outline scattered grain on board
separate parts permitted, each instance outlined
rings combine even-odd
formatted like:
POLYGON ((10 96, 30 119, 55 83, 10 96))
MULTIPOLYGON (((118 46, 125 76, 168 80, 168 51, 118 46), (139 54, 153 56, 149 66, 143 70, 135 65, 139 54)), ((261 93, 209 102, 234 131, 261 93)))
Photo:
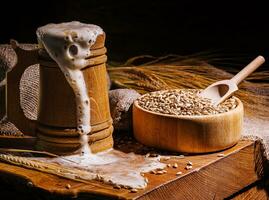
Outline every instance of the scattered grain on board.
POLYGON ((157 171, 156 173, 157 175, 161 175, 165 173, 162 171, 157 171))
POLYGON ((114 188, 117 189, 121 189, 121 186, 116 184, 115 186, 114 184, 114 188))
POLYGON ((176 164, 175 162, 173 165, 173 168, 177 168, 178 166, 177 162, 176 164))
POLYGON ((71 187, 71 185, 70 184, 66 184, 65 188, 66 186, 66 189, 70 189, 71 187))
POLYGON ((180 171, 176 173, 177 176, 182 175, 182 172, 180 171))
POLYGON ((28 188, 29 187, 33 187, 33 183, 30 181, 28 182, 27 183, 28 188))
POLYGON ((190 165, 188 165, 184 168, 187 170, 193 169, 192 168, 192 166, 190 165))
POLYGON ((134 188, 129 191, 132 193, 137 193, 138 191, 138 190, 134 188))

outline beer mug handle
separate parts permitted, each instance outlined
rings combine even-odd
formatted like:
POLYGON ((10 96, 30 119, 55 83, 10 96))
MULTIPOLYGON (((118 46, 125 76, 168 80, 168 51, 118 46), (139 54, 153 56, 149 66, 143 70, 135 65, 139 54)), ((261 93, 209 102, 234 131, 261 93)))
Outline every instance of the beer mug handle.
POLYGON ((35 136, 35 131, 36 121, 28 119, 24 114, 23 110, 20 104, 20 89, 19 89, 21 77, 23 74, 26 68, 30 66, 38 63, 38 49, 30 50, 25 50, 19 47, 18 41, 12 40, 11 39, 10 43, 15 52, 16 52, 17 58, 16 64, 11 71, 7 73, 6 97, 7 113, 8 120, 14 124, 20 131, 26 135, 35 136))

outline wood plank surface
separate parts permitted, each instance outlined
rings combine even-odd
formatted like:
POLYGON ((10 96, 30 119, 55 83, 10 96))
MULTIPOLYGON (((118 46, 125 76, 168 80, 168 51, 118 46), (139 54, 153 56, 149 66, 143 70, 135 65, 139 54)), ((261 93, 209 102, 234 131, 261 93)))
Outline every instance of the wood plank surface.
POLYGON ((269 187, 264 185, 264 184, 265 183, 259 182, 248 188, 244 189, 237 194, 228 199, 237 200, 268 200, 269 198, 269 187))
MULTIPOLYGON (((167 161, 162 161, 168 164, 178 163, 178 168, 167 168, 167 173, 162 175, 157 175, 149 173, 145 174, 149 181, 148 187, 144 190, 140 190, 136 193, 132 193, 128 190, 124 189, 114 189, 111 185, 106 185, 96 181, 93 181, 89 184, 77 182, 49 174, 23 168, 4 163, 0 163, 0 181, 10 186, 15 185, 17 189, 21 189, 25 192, 30 191, 36 195, 41 194, 44 196, 52 197, 78 197, 79 199, 89 197, 105 199, 137 199, 141 200, 156 199, 211 199, 222 199, 230 196, 254 182, 258 180, 255 170, 254 149, 254 141, 241 141, 231 148, 221 152, 200 155, 188 155, 183 158, 172 158, 167 161), (193 163, 193 168, 189 170, 185 169, 186 165, 189 160, 193 163), (181 176, 175 175, 179 171, 183 172, 181 176), (71 185, 70 189, 65 188, 67 184, 71 185), (219 157, 219 153, 224 154, 224 157, 219 157)), ((132 149, 129 144, 122 148, 127 148, 132 149)))

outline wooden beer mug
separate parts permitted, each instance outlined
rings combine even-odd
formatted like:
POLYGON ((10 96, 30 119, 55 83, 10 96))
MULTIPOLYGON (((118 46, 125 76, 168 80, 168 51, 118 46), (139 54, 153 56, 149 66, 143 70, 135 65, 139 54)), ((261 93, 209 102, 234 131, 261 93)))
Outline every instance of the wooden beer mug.
MULTIPOLYGON (((25 50, 19 47, 16 41, 12 41, 11 44, 17 55, 17 62, 14 68, 7 75, 7 113, 8 119, 18 127, 24 134, 37 137, 35 149, 42 150, 58 154, 68 154, 80 149, 79 135, 76 130, 76 107, 75 96, 72 89, 66 80, 64 75, 55 61, 50 58, 46 51, 42 48, 31 50, 25 50), (19 85, 21 77, 26 68, 39 62, 40 77, 39 100, 37 121, 26 118, 20 104, 20 94, 19 85)), ((113 140, 112 135, 113 129, 109 106, 107 82, 106 62, 107 58, 105 54, 107 49, 104 47, 105 37, 104 33, 97 37, 96 42, 91 47, 91 54, 89 58, 89 65, 82 70, 90 99, 90 112, 91 118, 90 122, 92 129, 89 136, 89 142, 92 152, 99 152, 113 147, 113 140)))

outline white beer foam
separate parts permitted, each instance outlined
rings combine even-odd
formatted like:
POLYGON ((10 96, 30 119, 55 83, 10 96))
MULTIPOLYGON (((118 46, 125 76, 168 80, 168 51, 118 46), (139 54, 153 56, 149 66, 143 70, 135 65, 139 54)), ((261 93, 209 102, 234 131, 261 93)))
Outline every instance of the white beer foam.
POLYGON ((85 82, 83 74, 81 70, 88 65, 87 59, 91 54, 90 48, 96 41, 97 37, 101 34, 103 34, 103 30, 98 26, 91 24, 86 24, 76 21, 71 22, 56 24, 49 24, 41 27, 37 29, 37 35, 39 43, 43 46, 51 57, 51 58, 55 60, 64 74, 69 84, 73 90, 76 98, 77 124, 77 130, 81 135, 80 139, 81 143, 81 153, 87 154, 91 153, 88 143, 88 135, 91 131, 90 118, 90 100, 88 96, 87 88, 85 82))

